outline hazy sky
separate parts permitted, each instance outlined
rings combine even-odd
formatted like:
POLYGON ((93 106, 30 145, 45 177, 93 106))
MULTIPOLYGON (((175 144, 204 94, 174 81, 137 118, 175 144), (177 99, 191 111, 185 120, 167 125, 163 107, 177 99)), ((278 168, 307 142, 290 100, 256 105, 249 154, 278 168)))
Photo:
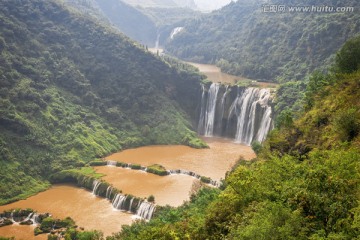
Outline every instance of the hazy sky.
POLYGON ((220 8, 223 6, 224 6, 231 2, 231 0, 194 0, 197 6, 202 10, 208 11, 220 8))

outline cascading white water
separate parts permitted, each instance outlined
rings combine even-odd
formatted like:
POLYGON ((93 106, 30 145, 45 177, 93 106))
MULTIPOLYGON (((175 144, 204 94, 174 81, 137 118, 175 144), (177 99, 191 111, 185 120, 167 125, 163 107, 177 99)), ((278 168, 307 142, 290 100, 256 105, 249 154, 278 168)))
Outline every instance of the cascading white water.
POLYGON ((107 166, 116 166, 117 162, 118 161, 114 161, 108 160, 107 162, 107 166))
POLYGON ((205 90, 205 86, 201 84, 202 90, 201 104, 200 115, 198 125, 198 132, 199 134, 203 134, 204 125, 205 115, 206 107, 205 90))
POLYGON ((271 108, 268 103, 270 96, 270 91, 267 89, 251 88, 247 88, 243 94, 242 102, 240 102, 241 108, 238 116, 237 125, 237 129, 235 139, 238 142, 245 143, 249 145, 255 140, 261 142, 264 140, 267 133, 269 131, 271 119, 271 108), (259 128, 258 133, 261 128, 263 132, 260 139, 257 133, 255 136, 255 130, 256 124, 259 124, 259 128), (260 123, 257 122, 257 120, 262 114, 262 119, 260 123), (263 111, 258 111, 265 109, 265 112, 268 111, 266 115, 263 111), (262 126, 268 123, 269 127, 262 126))
POLYGON ((173 29, 170 35, 170 39, 173 40, 175 36, 181 32, 184 28, 185 27, 177 27, 173 29))
POLYGON ((137 215, 142 218, 148 220, 150 220, 155 210, 155 205, 151 203, 144 201, 144 203, 143 201, 137 211, 137 215))
POLYGON ((125 196, 127 195, 117 194, 114 199, 112 203, 113 207, 119 210, 125 210, 124 208, 125 202, 127 198, 127 196, 125 196))
POLYGON ((93 189, 92 193, 93 195, 97 195, 97 192, 98 188, 101 184, 101 182, 97 180, 94 180, 93 183, 93 189))
POLYGON ((155 43, 155 49, 159 49, 159 45, 160 35, 158 32, 157 37, 155 43))
POLYGON ((130 201, 129 208, 128 207, 128 212, 133 212, 131 211, 134 198, 133 197, 130 201))
POLYGON ((27 222, 27 221, 31 220, 31 219, 34 214, 32 211, 23 221, 23 222, 27 222))
POLYGON ((10 219, 13 223, 17 223, 14 219, 14 211, 16 210, 12 211, 10 215, 10 219))
POLYGON ((257 91, 253 88, 247 88, 243 94, 243 97, 242 97, 240 102, 238 102, 240 109, 237 122, 237 129, 235 137, 236 142, 245 142, 246 144, 245 139, 246 135, 245 135, 248 125, 249 115, 252 103, 253 103, 254 97, 254 92, 257 91))
POLYGON ((204 134, 206 137, 210 137, 213 136, 214 127, 216 108, 217 98, 220 85, 219 83, 215 83, 211 84, 208 95, 208 99, 206 108, 205 117, 205 130, 204 134))
POLYGON ((262 142, 264 141, 266 137, 268 132, 269 132, 271 128, 272 118, 271 120, 271 115, 272 111, 270 106, 268 106, 267 105, 266 110, 261 121, 260 128, 259 127, 258 133, 256 137, 257 141, 262 142))
POLYGON ((220 106, 220 111, 219 109, 220 114, 220 118, 218 119, 220 119, 218 128, 221 130, 222 126, 222 122, 221 120, 223 119, 225 108, 225 101, 228 94, 229 93, 228 88, 230 86, 226 85, 225 87, 225 91, 221 99, 220 106))
POLYGON ((107 190, 106 191, 106 195, 105 195, 107 199, 110 199, 113 189, 111 186, 108 186, 107 190))
POLYGON ((39 224, 39 221, 38 216, 40 216, 36 213, 34 213, 31 218, 31 220, 33 223, 33 225, 35 225, 39 224))
POLYGON ((198 124, 198 133, 210 137, 214 135, 234 138, 236 142, 243 143, 249 145, 254 141, 263 142, 272 127, 272 110, 270 105, 271 99, 270 89, 232 87, 222 86, 216 82, 210 85, 207 95, 204 86, 202 91, 200 116, 198 124), (219 94, 219 88, 226 88, 221 90, 222 95, 219 94), (234 91, 238 91, 235 96, 234 91))

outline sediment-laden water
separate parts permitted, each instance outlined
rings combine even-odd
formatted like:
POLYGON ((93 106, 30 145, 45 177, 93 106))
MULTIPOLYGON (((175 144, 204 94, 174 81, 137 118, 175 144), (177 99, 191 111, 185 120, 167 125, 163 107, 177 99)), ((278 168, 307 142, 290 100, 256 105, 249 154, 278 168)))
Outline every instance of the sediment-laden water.
POLYGON ((166 146, 147 146, 134 149, 130 149, 110 155, 105 160, 113 160, 126 163, 131 163, 140 164, 144 166, 148 166, 154 164, 160 164, 169 170, 174 169, 179 169, 192 171, 203 176, 209 177, 215 180, 219 180, 224 177, 226 173, 236 162, 241 157, 248 160, 254 158, 255 154, 250 147, 243 145, 234 143, 234 140, 219 138, 204 138, 209 146, 211 148, 205 149, 195 149, 185 146, 176 146, 172 145, 166 146))
MULTIPOLYGON (((8 205, 0 206, 0 212, 11 209, 20 208, 31 208, 40 213, 51 213, 54 218, 64 218, 69 216, 73 219, 79 227, 83 227, 87 230, 100 230, 104 232, 104 235, 111 235, 111 233, 121 231, 121 225, 127 224, 131 224, 133 220, 131 214, 115 210, 108 200, 94 196, 91 192, 71 185, 55 185, 48 190, 40 193, 25 200, 18 201, 8 205)), ((11 226, 6 228, 0 228, 0 236, 3 235, 8 236, 17 231, 18 227, 14 230, 11 226)), ((26 239, 33 239, 33 232, 30 238, 23 238, 26 239)), ((17 233, 15 237, 19 237, 17 233)))

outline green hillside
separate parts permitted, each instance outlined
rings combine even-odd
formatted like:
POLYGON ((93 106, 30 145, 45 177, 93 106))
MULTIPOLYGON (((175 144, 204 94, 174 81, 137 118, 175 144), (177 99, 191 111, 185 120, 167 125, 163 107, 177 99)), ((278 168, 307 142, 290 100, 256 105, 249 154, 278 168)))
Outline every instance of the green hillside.
POLYGON ((203 189, 191 198, 190 202, 178 208, 166 208, 161 210, 153 220, 148 223, 141 222, 123 228, 122 232, 115 235, 112 239, 215 239, 253 240, 262 239, 310 239, 314 240, 335 239, 359 239, 360 231, 360 209, 359 204, 360 182, 360 36, 347 42, 336 57, 336 63, 330 75, 317 74, 312 77, 307 86, 305 106, 306 111, 302 112, 299 119, 290 119, 272 132, 260 150, 257 159, 250 162, 241 160, 227 175, 222 192, 216 189, 203 189))
MULTIPOLYGON (((327 0, 319 2, 310 0, 306 1, 288 0, 278 1, 274 4, 283 4, 288 7, 293 6, 349 6, 354 8, 354 12, 334 13, 298 13, 286 11, 282 13, 274 13, 264 12, 263 1, 238 1, 210 14, 199 17, 185 24, 182 32, 166 44, 166 50, 178 57, 191 61, 216 64, 221 67, 223 71, 237 75, 241 75, 253 79, 268 81, 280 81, 299 80, 316 69, 330 63, 335 53, 344 43, 348 39, 360 32, 359 1, 348 0, 344 1, 335 1, 327 0)), ((272 2, 265 3, 269 6, 272 2)))
POLYGON ((142 44, 152 46, 154 45, 157 35, 157 29, 155 23, 147 15, 142 13, 141 11, 134 7, 129 5, 122 1, 118 0, 107 0, 109 1, 94 0, 94 2, 98 7, 105 17, 113 24, 122 32, 129 37, 137 41, 142 44))
POLYGON ((191 73, 172 66, 139 47, 122 34, 83 15, 67 8, 62 1, 28 0, 19 1, 5 0, 0 2, 0 144, 0 167, 1 171, 0 186, 0 205, 38 191, 47 187, 47 176, 62 169, 83 166, 86 162, 125 148, 148 144, 185 144, 197 147, 203 146, 191 129, 190 116, 195 113, 192 99, 197 99, 201 77, 195 72, 191 73))

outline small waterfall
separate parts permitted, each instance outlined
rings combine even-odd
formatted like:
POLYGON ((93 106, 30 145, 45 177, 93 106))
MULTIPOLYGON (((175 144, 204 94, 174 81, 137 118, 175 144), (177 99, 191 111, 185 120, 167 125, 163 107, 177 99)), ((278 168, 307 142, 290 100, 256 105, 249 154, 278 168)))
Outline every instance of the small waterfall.
POLYGON ((137 211, 137 215, 142 218, 148 220, 150 220, 155 210, 155 205, 151 203, 144 201, 144 203, 143 201, 137 211))
POLYGON ((117 161, 113 161, 109 160, 107 162, 107 166, 116 166, 117 165, 117 161))
POLYGON ((208 99, 207 104, 205 115, 205 136, 209 137, 213 136, 214 124, 215 120, 216 106, 218 93, 220 85, 219 83, 214 83, 212 84, 211 84, 208 95, 208 99))
POLYGON ((98 188, 101 184, 101 182, 97 180, 94 180, 93 185, 93 189, 92 194, 94 195, 98 195, 96 194, 98 189, 98 188))
POLYGON ((39 224, 39 215, 36 213, 34 213, 31 218, 31 220, 33 223, 33 225, 35 225, 39 224))
POLYGON ((16 210, 12 211, 10 215, 10 219, 13 223, 17 223, 14 219, 14 211, 16 210))
POLYGON ((128 196, 124 195, 117 193, 112 203, 113 207, 116 209, 121 210, 125 210, 124 208, 126 199, 127 197, 128 196))
POLYGON ((158 33, 157 36, 155 43, 155 49, 159 49, 159 43, 160 37, 160 33, 158 33))
POLYGON ((110 199, 113 189, 111 186, 108 186, 107 190, 106 191, 106 195, 105 195, 107 199, 110 199))
POLYGON ((181 32, 184 28, 185 27, 177 27, 173 29, 170 35, 170 39, 173 40, 176 35, 181 32))
POLYGON ((128 212, 133 212, 131 211, 134 198, 133 197, 130 201, 128 212))
POLYGON ((31 219, 34 214, 32 211, 23 221, 23 222, 27 222, 27 221, 31 220, 31 219))

